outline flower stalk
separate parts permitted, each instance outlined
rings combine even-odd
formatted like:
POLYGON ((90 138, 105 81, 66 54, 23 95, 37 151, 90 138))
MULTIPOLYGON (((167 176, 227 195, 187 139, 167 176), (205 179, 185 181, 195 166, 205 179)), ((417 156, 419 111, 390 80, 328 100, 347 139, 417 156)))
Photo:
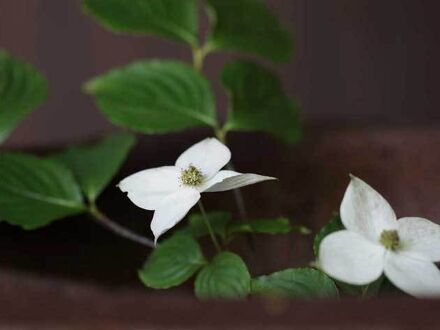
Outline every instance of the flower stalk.
POLYGON ((216 237, 212 227, 206 213, 205 209, 201 200, 199 200, 198 203, 200 211, 204 220, 205 224, 207 228, 212 241, 218 253, 220 253, 222 250, 220 245, 216 237))
POLYGON ((115 234, 131 241, 151 248, 155 248, 155 245, 153 241, 145 237, 135 233, 132 231, 120 225, 113 221, 109 218, 96 207, 96 205, 91 205, 89 209, 89 213, 96 223, 97 223, 104 227, 115 234))

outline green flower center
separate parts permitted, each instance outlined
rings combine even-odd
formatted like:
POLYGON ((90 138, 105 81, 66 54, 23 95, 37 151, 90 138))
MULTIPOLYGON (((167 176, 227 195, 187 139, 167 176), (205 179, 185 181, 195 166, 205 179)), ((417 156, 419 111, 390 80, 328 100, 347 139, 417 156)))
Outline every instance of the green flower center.
POLYGON ((191 165, 186 169, 182 171, 180 178, 181 182, 185 185, 190 186, 198 186, 203 183, 204 177, 202 173, 202 172, 195 167, 191 165))
POLYGON ((400 248, 400 239, 397 231, 395 230, 384 230, 381 235, 380 238, 380 242, 385 248, 390 250, 395 251, 400 248))

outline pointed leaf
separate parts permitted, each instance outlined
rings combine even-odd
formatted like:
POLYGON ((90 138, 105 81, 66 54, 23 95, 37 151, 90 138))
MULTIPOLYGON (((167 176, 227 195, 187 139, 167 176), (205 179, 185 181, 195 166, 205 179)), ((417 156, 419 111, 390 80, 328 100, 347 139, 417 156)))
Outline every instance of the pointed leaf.
POLYGON ((320 271, 309 268, 299 268, 297 269, 287 269, 268 275, 259 277, 252 280, 252 293, 255 294, 274 295, 279 296, 297 298, 330 298, 338 296, 338 291, 333 281, 326 275, 320 271))
POLYGON ((246 265, 239 256, 230 252, 223 252, 214 257, 214 259, 200 271, 196 278, 195 285, 195 292, 197 297, 201 299, 241 299, 246 297, 250 291, 250 276, 246 265))
POLYGON ((95 201, 104 188, 107 186, 122 164, 127 156, 129 151, 135 143, 135 137, 130 134, 116 134, 106 138, 96 145, 91 146, 73 147, 55 156, 54 159, 61 162, 73 172, 81 187, 84 193, 90 201, 95 201))
POLYGON ((44 226, 53 221, 68 216, 80 213, 85 210, 79 188, 73 177, 72 173, 56 162, 22 154, 2 153, 0 157, 0 218, 12 224, 20 226, 25 229, 33 229, 44 226))
POLYGON ((48 90, 47 83, 44 77, 30 65, 19 59, 14 58, 4 51, 0 49, 0 143, 5 140, 20 121, 37 107, 47 98, 48 90))
POLYGON ((190 67, 182 63, 170 61, 140 61, 110 72, 88 82, 85 87, 87 92, 95 96, 97 104, 113 123, 145 133, 151 134, 172 132, 203 125, 216 126, 213 97, 208 82, 190 67))
POLYGON ((253 53, 264 57, 274 61, 286 61, 290 59, 293 51, 293 40, 286 28, 282 26, 277 18, 261 0, 208 0, 209 10, 213 27, 212 32, 208 39, 208 47, 215 50, 220 49, 253 53))
POLYGON ((164 289, 180 285, 187 280, 199 270, 206 262, 201 251, 199 244, 190 235, 175 234, 175 235, 161 243, 153 252, 143 267, 138 273, 140 280, 148 287, 159 289, 164 289))
POLYGON ((232 107, 226 125, 226 130, 261 131, 270 133, 288 143, 292 143, 297 141, 300 135, 300 126, 297 108, 284 92, 282 88, 281 83, 276 75, 264 68, 254 63, 246 61, 234 61, 226 66, 222 74, 222 83, 228 91, 231 99, 232 107))
POLYGON ((197 14, 197 9, 196 0, 138 0, 134 1, 120 0, 84 0, 84 9, 105 26, 113 30, 118 31, 139 34, 156 34, 160 36, 192 44, 197 44, 198 37, 197 14))

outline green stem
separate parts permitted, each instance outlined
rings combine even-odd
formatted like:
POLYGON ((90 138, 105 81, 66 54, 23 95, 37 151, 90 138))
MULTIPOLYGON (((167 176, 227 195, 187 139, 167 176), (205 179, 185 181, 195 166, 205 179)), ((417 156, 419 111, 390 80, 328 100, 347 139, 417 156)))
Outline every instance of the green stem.
POLYGON ((212 228, 209 220, 206 213, 205 209, 201 200, 199 200, 198 204, 203 218, 206 226, 207 228, 212 241, 218 253, 220 253, 222 250, 218 241, 212 228))
MULTIPOLYGON (((195 70, 201 73, 203 70, 203 66, 205 57, 212 49, 207 45, 203 46, 194 46, 192 50, 193 52, 193 66, 195 70)), ((233 191, 234 197, 240 217, 243 222, 248 222, 247 212, 243 196, 240 189, 234 189, 233 191)), ((219 141, 220 141, 227 146, 226 136, 228 131, 223 127, 218 126, 214 128, 215 135, 219 141)), ((255 245, 254 240, 252 235, 248 236, 249 243, 254 250, 255 245)), ((233 164, 229 163, 226 167, 230 170, 234 170, 233 164)))
POLYGON ((97 223, 116 234, 117 235, 130 240, 137 243, 151 248, 155 248, 155 245, 153 241, 147 238, 135 233, 128 229, 114 222, 103 213, 95 205, 91 204, 89 208, 89 213, 97 223))

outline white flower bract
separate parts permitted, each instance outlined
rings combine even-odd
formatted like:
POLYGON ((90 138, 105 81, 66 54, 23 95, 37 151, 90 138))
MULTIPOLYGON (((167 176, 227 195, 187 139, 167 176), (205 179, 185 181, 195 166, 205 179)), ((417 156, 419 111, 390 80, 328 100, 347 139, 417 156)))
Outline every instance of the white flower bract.
POLYGON ((135 205, 143 209, 155 211, 151 224, 151 229, 155 237, 155 241, 165 232, 182 220, 193 206, 200 200, 202 192, 216 192, 229 190, 268 180, 272 180, 276 178, 252 174, 244 174, 233 171, 221 170, 230 160, 231 152, 227 147, 215 138, 208 138, 192 146, 179 156, 174 166, 167 166, 140 171, 126 178, 119 183, 119 187, 135 205))
POLYGON ((327 236, 322 240, 319 251, 319 264, 322 270, 335 279, 354 285, 363 285, 373 282, 384 273, 393 284, 404 292, 417 297, 435 297, 440 296, 440 271, 434 263, 440 261, 440 226, 426 219, 413 217, 402 218, 398 220, 392 208, 382 196, 362 180, 352 176, 351 181, 345 193, 340 209, 341 218, 346 230, 338 231, 327 236))

